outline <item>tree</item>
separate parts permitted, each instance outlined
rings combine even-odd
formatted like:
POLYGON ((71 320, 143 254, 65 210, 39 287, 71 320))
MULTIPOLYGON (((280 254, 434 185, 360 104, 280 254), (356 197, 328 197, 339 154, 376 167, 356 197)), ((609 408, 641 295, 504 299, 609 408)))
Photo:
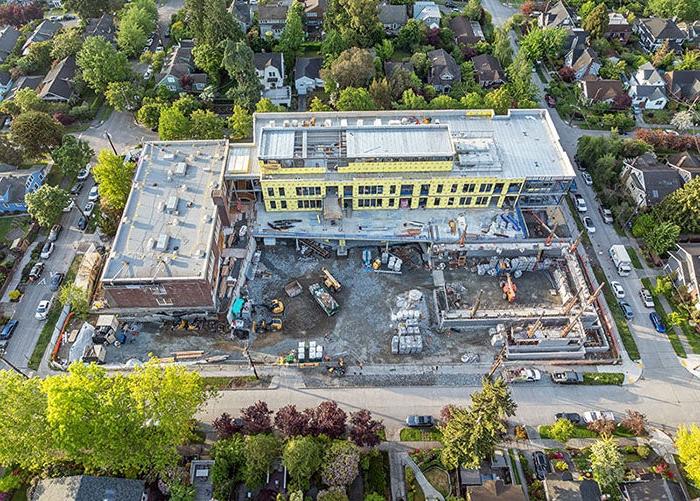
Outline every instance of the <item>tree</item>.
POLYGON ((380 436, 385 430, 383 423, 381 421, 373 419, 371 413, 366 408, 351 414, 350 421, 349 439, 358 446, 371 447, 377 446, 380 442, 380 436))
POLYGON ((599 72, 601 78, 608 79, 617 80, 621 78, 626 72, 626 63, 624 60, 620 60, 615 63, 609 60, 605 60, 599 72))
POLYGON ((281 441, 273 435, 269 434, 259 434, 245 437, 245 464, 243 468, 243 481, 248 488, 255 489, 262 486, 264 484, 267 472, 270 471, 274 461, 278 458, 281 451, 281 441))
POLYGON ((428 108, 427 103, 425 99, 422 95, 418 95, 411 89, 407 89, 403 92, 401 100, 403 109, 414 110, 423 110, 428 108))
POLYGON ((147 41, 148 35, 153 31, 157 17, 157 9, 154 2, 150 0, 143 0, 140 2, 133 2, 124 7, 120 13, 117 35, 117 44, 128 57, 133 57, 141 53, 147 41))
POLYGON ((688 477, 695 486, 700 486, 700 427, 695 424, 688 426, 680 426, 676 435, 675 444, 677 448, 679 457, 685 471, 688 477))
POLYGON ((441 94, 430 101, 430 109, 455 109, 460 107, 460 103, 455 99, 448 95, 441 94))
POLYGON ((645 415, 640 412, 635 410, 628 409, 626 410, 627 416, 621 421, 621 425, 629 430, 636 436, 642 436, 646 435, 646 419, 645 415))
POLYGON ((153 100, 149 98, 145 98, 141 107, 136 114, 136 120, 141 124, 151 129, 158 128, 160 117, 161 112, 164 107, 163 103, 153 100))
POLYGON ((559 54, 563 46, 566 35, 566 31, 561 28, 549 28, 541 29, 537 28, 532 30, 520 40, 520 48, 524 50, 529 60, 533 62, 547 58, 556 58, 559 54))
POLYGON ((391 109, 392 105, 392 100, 393 94, 391 85, 387 78, 385 77, 379 79, 375 78, 369 86, 369 93, 377 106, 381 109, 391 109))
POLYGON ((46 103, 40 98, 38 96, 35 90, 27 87, 25 87, 16 91, 11 100, 2 101, 0 105, 0 110, 4 113, 11 115, 15 117, 28 111, 45 111, 46 107, 46 103))
POLYGON ((579 16, 583 19, 587 18, 591 12, 595 9, 596 5, 595 1, 591 0, 589 0, 585 2, 579 7, 578 12, 579 16))
POLYGON ((298 1, 294 1, 287 11, 287 15, 285 25, 278 44, 277 50, 283 53, 286 62, 291 68, 296 57, 300 54, 305 35, 303 22, 304 8, 304 3, 298 1))
POLYGON ((329 486, 345 486, 352 483, 359 473, 359 467, 360 455, 357 446, 347 441, 334 441, 326 451, 321 471, 321 478, 324 483, 329 486))
POLYGON ((190 136, 193 139, 201 140, 208 139, 222 139, 224 136, 224 123, 223 119, 213 112, 209 110, 203 110, 199 109, 192 112, 190 119, 190 123, 191 127, 190 136))
POLYGON ((77 63, 82 73, 83 78, 89 87, 98 93, 104 93, 109 83, 128 80, 130 76, 130 71, 126 55, 116 50, 111 44, 101 37, 88 37, 85 41, 77 56, 77 63))
POLYGON ((223 413, 213 421, 212 426, 216 432, 219 440, 226 440, 242 430, 242 426, 237 423, 228 413, 223 413))
POLYGON ((309 111, 314 112, 319 112, 332 111, 332 108, 321 100, 318 96, 314 96, 311 101, 309 107, 309 111))
POLYGON ((43 18, 44 15, 42 7, 38 2, 32 2, 27 4, 13 3, 5 3, 0 6, 0 26, 11 25, 19 28, 33 20, 43 18))
POLYGON ((462 14, 470 20, 475 21, 480 21, 482 14, 482 9, 481 5, 480 0, 468 0, 462 12, 462 14))
POLYGON ((40 73, 46 72, 50 67, 52 62, 51 56, 52 44, 49 40, 42 42, 37 42, 33 43, 29 46, 27 55, 24 56, 17 60, 16 65, 24 74, 29 74, 37 72, 40 73))
POLYGON ((582 25, 583 29, 589 32, 593 38, 602 38, 606 31, 607 31, 609 18, 606 5, 601 3, 595 7, 583 18, 582 25))
POLYGON ((231 137, 235 140, 239 140, 251 137, 253 125, 253 119, 251 114, 244 108, 237 104, 235 104, 232 113, 228 120, 228 125, 231 130, 231 137))
POLYGON ((36 111, 29 111, 16 117, 13 121, 10 129, 12 141, 19 146, 28 157, 35 158, 47 152, 52 148, 60 144, 63 134, 63 126, 48 114, 36 111))
POLYGON ((663 43, 656 51, 653 55, 651 62, 654 67, 664 69, 669 65, 670 65, 674 58, 674 52, 671 50, 670 45, 668 40, 665 40, 663 43))
POLYGON ((308 429, 309 415, 301 412, 296 409, 296 406, 290 404, 279 409, 276 414, 274 421, 275 427, 284 437, 289 438, 295 436, 306 434, 308 429))
POLYGON ((593 421, 588 424, 587 429, 594 432, 603 437, 610 437, 614 433, 616 426, 614 421, 603 419, 598 419, 593 421))
POLYGON ((242 480, 242 470, 245 464, 245 456, 246 448, 244 440, 240 435, 234 435, 229 438, 217 441, 214 445, 213 450, 214 464, 211 471, 211 477, 213 489, 212 494, 215 499, 230 499, 231 495, 236 484, 242 480))
POLYGON ((111 151, 106 149, 99 152, 97 162, 92 170, 92 174, 95 180, 99 185, 100 199, 102 204, 116 211, 122 211, 125 206, 131 189, 135 166, 132 162, 127 162, 120 156, 116 155, 111 151))
POLYGON ((529 101, 536 101, 538 90, 532 80, 532 66, 526 57, 524 53, 520 52, 516 57, 512 64, 507 69, 507 73, 509 78, 508 89, 511 98, 518 103, 529 101))
POLYGON ((504 69, 512 63, 513 55, 512 47, 511 46, 508 32, 502 28, 497 28, 494 32, 494 41, 491 47, 493 55, 499 62, 504 69))
POLYGON ((262 98, 257 102, 256 107, 256 112, 260 113, 279 112, 284 111, 284 107, 280 105, 276 105, 272 103, 270 99, 266 98, 262 98))
POLYGON ((659 17, 670 18, 675 16, 681 19, 688 20, 697 20, 700 16, 700 6, 698 6, 696 2, 685 0, 649 0, 647 8, 652 13, 659 17))
POLYGON ((85 167, 94 153, 92 149, 86 141, 80 140, 71 135, 64 135, 62 141, 62 145, 51 153, 52 159, 57 167, 65 177, 72 179, 77 175, 79 171, 85 167))
POLYGON ((170 140, 181 140, 189 138, 190 134, 190 121, 184 113, 175 107, 166 107, 161 110, 158 127, 158 132, 161 140, 169 141, 170 140))
POLYGON ((76 27, 59 32, 52 40, 51 56, 53 60, 61 60, 72 55, 76 55, 82 46, 83 40, 80 31, 76 27))
POLYGON ((657 222, 653 231, 649 232, 644 238, 646 246, 657 255, 662 255, 676 244, 680 235, 681 229, 679 226, 671 222, 657 222))
POLYGON ((45 184, 38 189, 25 195, 25 202, 27 205, 27 211, 38 223, 42 227, 49 228, 59 220, 62 214, 63 209, 68 205, 70 197, 66 191, 58 187, 45 184))
POLYGON ((427 31, 425 24, 418 20, 414 19, 409 19, 405 25, 400 28, 395 42, 397 48, 409 52, 414 52, 419 47, 426 43, 427 31))
POLYGON ((378 13, 378 0, 331 0, 328 5, 327 11, 324 15, 324 30, 327 34, 332 30, 337 30, 349 46, 371 47, 381 40, 383 36, 383 27, 379 20, 378 13))
POLYGON ((108 103, 117 111, 132 111, 136 109, 141 102, 143 94, 143 88, 139 85, 130 81, 123 81, 121 82, 110 82, 105 91, 105 97, 108 103))
POLYGON ((60 303, 64 305, 71 304, 71 311, 81 319, 86 320, 89 313, 90 305, 87 290, 72 282, 63 285, 59 292, 58 298, 60 303))
POLYGON ((375 73, 374 60, 372 55, 368 50, 354 47, 342 52, 331 64, 329 68, 321 70, 321 76, 324 80, 326 88, 332 91, 339 90, 349 87, 367 87, 375 73))
POLYGON ((336 106, 339 111, 365 111, 377 109, 377 106, 367 89, 361 88, 348 87, 341 90, 336 106))
POLYGON ((692 128, 695 122, 696 118, 695 113, 691 110, 684 110, 676 113, 671 120, 671 125, 677 129, 683 131, 692 128))
POLYGON ((394 46, 391 40, 385 39, 380 43, 375 46, 375 53, 378 58, 383 61, 387 61, 391 59, 394 53, 394 46))
POLYGON ((560 78, 565 82, 569 83, 573 82, 573 81, 575 77, 575 71, 572 67, 568 66, 563 66, 558 72, 560 78))
POLYGON ((348 48, 348 44, 339 31, 335 29, 330 29, 325 35, 321 43, 321 53, 324 57, 324 63, 328 63, 332 61, 341 53, 348 48))
POLYGON ((291 484, 293 489, 300 489, 306 491, 310 485, 309 479, 318 471, 322 463, 323 457, 323 449, 321 444, 315 437, 297 437, 287 441, 283 453, 283 462, 289 473, 292 478, 291 484))
POLYGON ((222 65, 226 70, 231 78, 237 83, 227 91, 226 95, 248 110, 252 110, 254 106, 260 98, 261 85, 256 72, 253 60, 253 53, 249 46, 243 41, 236 42, 228 41, 225 46, 222 65))
POLYGON ((243 422, 243 429, 244 433, 249 434, 270 433, 272 430, 272 422, 271 417, 273 413, 268 407, 266 403, 262 401, 257 401, 256 403, 246 408, 242 409, 242 413, 241 418, 243 422))
POLYGON ((463 107, 467 109, 480 109, 484 107, 483 99, 480 93, 475 92, 468 93, 460 99, 460 102, 463 107))
POLYGON ((700 70, 700 50, 686 50, 681 61, 675 69, 680 70, 700 70))
POLYGON ((244 34, 228 9, 229 3, 225 0, 205 0, 204 17, 204 32, 201 38, 195 32, 195 37, 202 40, 206 44, 214 45, 224 41, 229 41, 238 42, 244 40, 244 34))
POLYGON ((345 426, 347 415, 343 410, 339 408, 335 401, 324 401, 315 408, 311 409, 312 413, 312 417, 309 423, 309 427, 313 430, 315 434, 321 434, 326 435, 331 438, 339 438, 343 436, 345 432, 345 426))
POLYGON ((206 73, 211 81, 217 83, 220 81, 220 70, 222 67, 222 60, 224 56, 223 45, 219 44, 211 45, 203 43, 197 43, 192 52, 195 65, 206 73))
POLYGON ((624 458, 618 448, 616 441, 611 437, 604 437, 593 444, 590 448, 590 454, 591 470, 594 478, 600 485, 603 491, 609 491, 616 488, 618 483, 624 479, 625 465, 624 458))
POLYGON ((507 86, 502 86, 493 90, 492 90, 485 94, 484 99, 484 104, 486 108, 491 108, 498 114, 505 114, 512 104, 512 97, 511 97, 507 86))
POLYGON ((567 419, 559 418, 552 426, 550 432, 551 437, 565 444, 567 440, 572 437, 574 430, 574 425, 567 419))
POLYGON ((105 12, 115 9, 120 3, 116 1, 94 0, 65 0, 63 3, 63 7, 68 11, 74 11, 79 15, 81 19, 86 19, 99 17, 105 12))
POLYGON ((348 501, 348 497, 343 487, 331 487, 324 490, 319 491, 317 497, 317 501, 348 501))
POLYGON ((22 162, 23 158, 21 150, 14 145, 4 137, 0 137, 0 162, 11 165, 15 166, 19 166, 22 162))

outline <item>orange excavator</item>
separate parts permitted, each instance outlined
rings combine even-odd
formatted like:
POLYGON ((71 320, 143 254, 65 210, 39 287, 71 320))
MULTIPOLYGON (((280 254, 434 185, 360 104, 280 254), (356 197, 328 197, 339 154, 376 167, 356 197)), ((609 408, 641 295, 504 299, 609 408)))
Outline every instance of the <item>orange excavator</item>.
POLYGON ((502 289, 504 299, 511 303, 515 301, 516 299, 517 286, 512 280, 510 273, 507 273, 505 280, 500 281, 500 285, 502 289))

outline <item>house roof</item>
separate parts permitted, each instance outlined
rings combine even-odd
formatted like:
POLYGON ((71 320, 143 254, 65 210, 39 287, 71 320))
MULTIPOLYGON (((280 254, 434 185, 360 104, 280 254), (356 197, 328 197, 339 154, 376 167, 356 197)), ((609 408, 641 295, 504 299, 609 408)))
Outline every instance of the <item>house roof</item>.
MULTIPOLYGON (((679 243, 678 246, 686 253, 691 256, 693 264, 695 280, 700 284, 700 243, 679 243)), ((679 257, 679 261, 682 263, 687 263, 685 257, 681 253, 677 252, 676 253, 679 257)), ((689 273, 689 270, 687 270, 687 265, 684 265, 684 273, 689 273)))
POLYGON ((20 32, 15 27, 7 25, 0 30, 0 62, 4 61, 5 58, 11 53, 15 46, 20 36, 20 32))
POLYGON ((644 180, 644 188, 646 193, 648 205, 653 205, 661 201, 664 197, 682 187, 683 183, 679 173, 671 167, 658 161, 656 157, 651 153, 646 153, 626 163, 636 169, 642 172, 644 180))
POLYGON ((472 62, 479 79, 479 81, 496 81, 505 79, 505 73, 502 67, 496 58, 488 54, 482 54, 484 55, 479 55, 472 58, 472 62))
POLYGON ((235 18, 246 26, 250 25, 252 21, 251 8, 250 4, 244 1, 233 0, 229 8, 229 11, 235 18))
POLYGON ((144 482, 140 480, 132 480, 120 478, 108 477, 78 476, 72 476, 40 480, 32 490, 30 501, 92 501, 96 500, 113 501, 141 501, 145 490, 144 482))
POLYGON ((430 83, 437 84, 441 84, 444 76, 448 74, 452 76, 452 81, 456 83, 460 81, 461 77, 460 69, 453 57, 443 49, 438 49, 426 53, 431 63, 431 68, 430 83))
POLYGON ((115 35, 114 16, 109 13, 105 13, 99 18, 93 18, 89 20, 83 33, 83 37, 96 36, 100 36, 111 42, 115 40, 115 35))
POLYGON ((385 3, 381 3, 378 7, 378 14, 379 20, 382 24, 389 25, 393 24, 404 25, 406 24, 408 17, 406 5, 396 5, 385 3))
POLYGON ((600 102, 614 99, 616 97, 624 93, 624 89, 621 80, 611 80, 599 79, 597 80, 585 80, 581 82, 582 89, 585 97, 593 101, 600 102))
POLYGON ((59 23, 47 20, 44 20, 38 25, 34 31, 28 38, 23 46, 23 51, 33 43, 45 41, 51 39, 63 26, 59 23))
POLYGON ((597 483, 592 480, 584 480, 581 482, 570 480, 560 480, 552 478, 545 478, 544 485, 548 501, 600 501, 601 496, 601 492, 597 483))
POLYGON ((629 23, 624 15, 616 12, 609 12, 608 15, 609 18, 608 23, 609 30, 613 26, 617 26, 624 27, 629 30, 630 26, 629 23))
POLYGON ((410 73, 414 72, 414 68, 413 64, 409 61, 401 62, 403 61, 384 61, 384 72, 387 77, 391 77, 395 71, 400 70, 398 69, 404 70, 410 73))
POLYGON ((586 69, 586 73, 593 63, 601 63, 595 50, 586 46, 576 46, 572 51, 572 68, 578 73, 582 69, 586 69))
POLYGON ((319 12, 324 13, 327 8, 327 0, 304 0, 305 10, 306 13, 318 11, 319 12))
POLYGON ((664 78, 666 82, 668 92, 677 99, 687 101, 691 101, 697 98, 700 94, 700 70, 678 70, 665 73, 664 78))
POLYGON ((667 161, 667 163, 672 166, 690 172, 693 177, 700 175, 700 156, 687 151, 670 156, 667 161))
POLYGON ((545 27, 558 27, 564 24, 574 25, 574 14, 561 0, 555 4, 546 12, 542 13, 543 23, 545 27))
POLYGON ((162 79, 169 75, 180 78, 191 73, 193 69, 193 58, 192 54, 193 46, 193 42, 188 40, 183 40, 175 49, 161 71, 157 80, 160 82, 162 79))
POLYGON ((289 6, 287 5, 282 5, 275 4, 271 5, 258 5, 258 17, 260 21, 269 21, 286 20, 287 13, 289 6))
POLYGON ((651 85, 636 85, 636 93, 638 97, 648 99, 646 100, 654 101, 659 99, 666 98, 665 88, 651 85))
POLYGON ((632 84, 653 85, 663 86, 665 82, 663 77, 659 71, 650 62, 646 62, 639 67, 632 79, 632 84))
MULTIPOLYGON (((630 501, 685 501, 686 499, 679 485, 674 482, 670 482, 665 479, 656 479, 647 481, 624 483, 620 485, 622 492, 627 495, 630 501)), ((698 252, 700 252, 700 246, 698 246, 698 252)))
POLYGON ((294 72, 294 78, 297 79, 303 77, 307 77, 313 79, 320 79, 320 72, 323 62, 323 57, 300 57, 296 60, 294 72))
POLYGON ((70 56, 53 65, 51 69, 44 79, 38 91, 38 96, 43 99, 49 96, 56 96, 68 100, 73 96, 73 81, 76 71, 76 61, 74 56, 70 56))
POLYGON ((271 66, 278 69, 281 73, 283 70, 283 53, 271 52, 269 53, 254 53, 254 64, 257 70, 263 71, 266 67, 271 66))
POLYGON ((42 75, 26 76, 19 77, 6 97, 6 99, 10 99, 14 96, 16 92, 23 88, 37 89, 44 79, 45 77, 42 75))
POLYGON ((0 70, 0 85, 5 86, 9 84, 12 79, 10 73, 6 71, 0 70))
POLYGON ((455 40, 457 43, 470 44, 474 44, 484 39, 483 32, 478 22, 470 20, 464 16, 456 16, 449 21, 449 26, 455 36, 455 40))
POLYGON ((468 486, 466 489, 469 494, 471 499, 482 501, 524 501, 525 497, 521 487, 513 484, 504 485, 503 480, 485 480, 482 485, 468 486))
POLYGON ((666 39, 682 39, 686 37, 686 33, 681 30, 672 19, 665 19, 653 17, 651 18, 645 18, 639 19, 639 23, 643 24, 655 39, 665 40, 666 39))
POLYGON ((415 19, 424 20, 428 19, 433 18, 441 19, 441 13, 439 7, 434 2, 430 1, 418 1, 414 3, 413 10, 413 16, 415 19))

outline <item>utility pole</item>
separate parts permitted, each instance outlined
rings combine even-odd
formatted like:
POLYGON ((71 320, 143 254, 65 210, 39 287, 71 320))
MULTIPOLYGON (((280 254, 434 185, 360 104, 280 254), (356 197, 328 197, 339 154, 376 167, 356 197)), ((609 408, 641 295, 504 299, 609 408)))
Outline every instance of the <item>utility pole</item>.
POLYGON ((29 376, 23 372, 6 358, 4 356, 0 356, 0 360, 13 370, 21 375, 26 379, 29 379, 29 376))
POLYGON ((113 151, 115 155, 119 156, 119 155, 113 143, 111 134, 109 132, 105 132, 104 135, 105 138, 107 138, 113 151))
POLYGON ((247 358, 250 366, 253 371, 256 380, 260 379, 256 369, 256 367, 248 349, 246 348, 243 352, 247 358))

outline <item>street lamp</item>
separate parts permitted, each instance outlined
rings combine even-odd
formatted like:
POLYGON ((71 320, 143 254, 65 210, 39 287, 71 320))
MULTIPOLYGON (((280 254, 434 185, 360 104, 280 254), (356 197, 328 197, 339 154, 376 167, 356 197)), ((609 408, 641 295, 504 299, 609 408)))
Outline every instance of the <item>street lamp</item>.
POLYGON ((111 134, 109 132, 105 131, 104 136, 109 141, 111 148, 112 148, 115 155, 119 156, 119 155, 113 143, 111 134))

